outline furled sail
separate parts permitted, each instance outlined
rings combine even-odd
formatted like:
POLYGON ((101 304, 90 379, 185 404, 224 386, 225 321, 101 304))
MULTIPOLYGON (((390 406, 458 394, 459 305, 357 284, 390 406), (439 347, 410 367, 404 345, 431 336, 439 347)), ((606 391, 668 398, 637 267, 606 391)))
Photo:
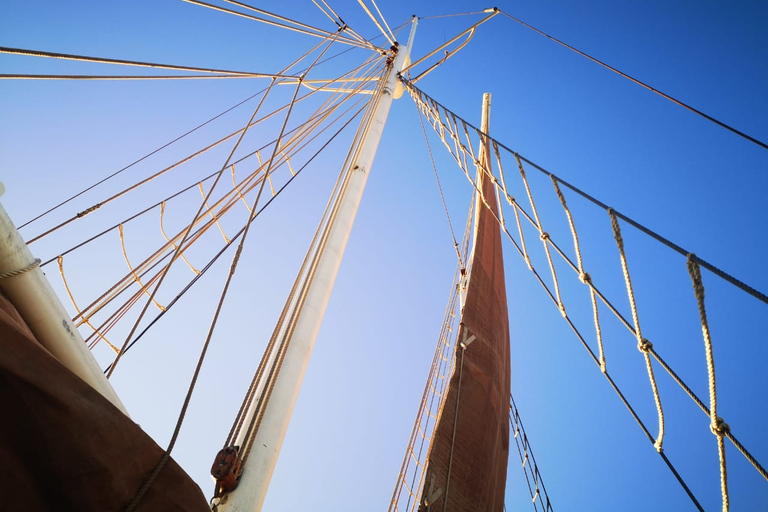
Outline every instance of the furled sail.
MULTIPOLYGON (((163 450, 135 423, 100 394, 62 365, 38 342, 10 301, 0 294, 0 409, 5 413, 0 430, 0 458, 4 467, 2 481, 2 509, 35 511, 52 510, 108 511, 125 510, 163 455, 163 450)), ((138 512, 155 510, 189 512, 210 510, 202 491, 173 460, 169 460, 134 510, 138 512)))
MULTIPOLYGON (((509 439, 509 409, 510 375, 509 330, 500 229, 497 219, 498 209, 494 185, 482 168, 490 169, 489 149, 484 143, 480 153, 477 184, 480 191, 476 201, 471 269, 462 311, 453 372, 430 450, 419 512, 503 512, 509 439)), ((488 113, 491 95, 485 94, 482 131, 488 133, 488 113)))

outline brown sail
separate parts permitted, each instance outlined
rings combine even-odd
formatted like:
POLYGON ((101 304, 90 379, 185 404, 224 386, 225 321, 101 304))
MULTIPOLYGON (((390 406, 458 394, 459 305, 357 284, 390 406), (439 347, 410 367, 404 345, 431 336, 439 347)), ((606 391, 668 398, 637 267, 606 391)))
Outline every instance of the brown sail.
MULTIPOLYGON (((435 430, 429 455, 420 512, 503 512, 509 442, 509 409, 510 375, 509 331, 500 228, 496 218, 498 209, 493 182, 478 170, 478 188, 483 192, 476 204, 474 245, 468 286, 463 306, 454 368, 438 425, 435 430)), ((490 95, 485 95, 482 131, 488 134, 488 110, 490 106, 490 95)), ((480 162, 490 170, 489 150, 487 146, 481 148, 480 162)))
MULTIPOLYGON (((0 409, 4 412, 0 428, 0 458, 2 465, 2 510, 49 511, 60 510, 97 511, 120 511, 125 509, 156 465, 164 452, 140 427, 87 384, 62 365, 39 343, 8 299, 0 295, 0 409)), ((211 511, 200 489, 173 460, 169 460, 136 508, 135 511, 211 511)))

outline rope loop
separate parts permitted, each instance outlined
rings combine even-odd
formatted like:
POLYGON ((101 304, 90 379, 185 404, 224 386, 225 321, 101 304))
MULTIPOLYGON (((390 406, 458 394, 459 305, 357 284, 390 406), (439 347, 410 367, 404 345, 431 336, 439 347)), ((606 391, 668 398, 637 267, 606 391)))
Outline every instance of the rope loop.
POLYGON ((637 346, 638 350, 644 353, 647 353, 653 349, 653 345, 648 339, 644 338, 643 338, 641 342, 639 342, 637 346))
POLYGON ((41 260, 37 257, 32 263, 20 269, 8 272, 0 273, 0 279, 11 277, 23 274, 27 272, 31 271, 40 266, 41 260))

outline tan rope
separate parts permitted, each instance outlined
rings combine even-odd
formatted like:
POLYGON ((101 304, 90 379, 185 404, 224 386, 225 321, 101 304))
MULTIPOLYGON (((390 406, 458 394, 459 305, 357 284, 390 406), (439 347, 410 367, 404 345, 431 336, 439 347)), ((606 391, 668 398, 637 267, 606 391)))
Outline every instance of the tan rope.
MULTIPOLYGON (((247 177, 238 185, 209 209, 220 208, 219 213, 214 215, 220 216, 231 208, 236 200, 233 198, 236 190, 238 196, 241 196, 243 192, 247 193, 261 182, 255 177, 263 170, 260 168, 247 177)), ((90 306, 99 309, 112 299, 120 290, 113 292, 120 283, 124 283, 132 277, 131 273, 96 301, 105 300, 100 306, 95 306, 96 302, 90 306)), ((171 246, 178 247, 174 244, 167 244, 156 251, 155 254, 146 260, 136 268, 145 268, 171 246)), ((194 241, 200 238, 204 232, 212 226, 212 222, 208 222, 191 238, 189 243, 181 250, 184 251, 194 241)), ((324 119, 325 115, 317 118, 313 117, 309 127, 312 128, 324 119)), ((208 210, 194 221, 194 224, 201 222, 208 213, 208 210)), ((297 142, 303 140, 304 136, 297 135, 292 139, 291 143, 297 142)), ((181 237, 185 228, 184 228, 172 239, 173 243, 181 237)), ((335 106, 326 113, 328 115, 340 105, 335 106)), ((277 167, 283 163, 281 162, 274 167, 277 167)), ((219 173, 214 173, 213 176, 219 173)))
POLYGON ((369 48, 373 45, 369 43, 365 44, 350 38, 334 36, 334 33, 313 27, 254 7, 243 3, 230 0, 222 0, 229 3, 269 16, 294 24, 296 27, 266 19, 207 3, 197 0, 181 0, 186 2, 252 20, 285 29, 313 36, 322 38, 326 40, 330 38, 335 38, 338 42, 362 48, 369 48))
MULTIPOLYGON (((166 201, 162 201, 161 204, 159 221, 161 234, 166 241, 166 243, 171 243, 175 251, 177 249, 177 245, 170 240, 165 231, 164 226, 164 215, 165 211, 166 201)), ((189 262, 184 254, 180 253, 181 257, 193 273, 199 275, 201 272, 189 262)), ((202 182, 198 183, 202 191, 202 182)))
MULTIPOLYGON (((594 285, 588 273, 583 270, 583 263, 579 257, 575 265, 557 246, 551 239, 550 242, 553 247, 563 259, 583 280, 587 280, 590 287, 591 293, 594 293, 593 311, 596 311, 596 298, 598 298, 604 303, 620 322, 626 328, 631 332, 633 336, 638 337, 638 329, 634 328, 594 285)), ((431 121, 433 128, 438 135, 444 134, 446 126, 450 125, 450 121, 443 121, 439 109, 444 108, 422 92, 406 82, 406 87, 414 100, 426 114, 431 121)), ((653 356, 662 367, 699 407, 704 413, 710 416, 710 411, 706 406, 680 378, 664 361, 654 349, 648 340, 643 339, 640 333, 638 345, 641 351, 647 351, 648 354, 653 356)), ((724 445, 722 439, 727 437, 764 478, 768 481, 768 473, 749 451, 738 441, 724 422, 721 419, 715 423, 715 432, 719 430, 721 434, 718 441, 719 450, 723 450, 724 455, 724 445)), ((649 373, 657 409, 661 412, 659 433, 663 436, 663 413, 658 392, 653 374, 653 369, 650 363, 650 358, 646 357, 646 367, 649 373)), ((509 196, 503 172, 503 168, 499 162, 500 173, 501 177, 501 187, 506 196, 508 201, 515 206, 515 213, 518 214, 518 208, 535 227, 537 223, 526 213, 524 209, 514 202, 514 199, 509 196)), ((583 196, 591 202, 596 203, 594 199, 548 172, 526 160, 529 164, 533 165, 536 169, 550 176, 554 182, 556 194, 559 188, 558 182, 563 184, 583 196)), ((530 265, 530 260, 526 259, 524 250, 519 247, 508 231, 506 231, 506 235, 516 247, 521 256, 525 259, 531 269, 537 277, 544 290, 549 294, 551 299, 557 304, 555 298, 544 283, 543 283, 534 269, 530 265)), ((491 140, 497 152, 497 160, 501 161, 498 150, 499 145, 514 155, 515 153, 494 140, 491 140)), ((453 154, 450 146, 446 144, 446 147, 462 169, 464 170, 461 163, 453 154)), ((691 498, 698 504, 682 480, 677 478, 686 490, 691 498)), ((639 418, 635 414, 635 418, 652 441, 654 441, 643 425, 639 422, 639 418)), ((726 478, 724 463, 721 468, 721 472, 724 482, 726 478)), ((575 331, 587 350, 591 351, 582 339, 577 331, 575 331)), ((652 232, 650 233, 641 226, 638 228, 658 239, 652 232)), ((594 361, 603 368, 598 358, 593 356, 594 361)), ((610 382, 611 379, 607 372, 603 372, 610 382)), ((620 248, 623 254, 623 239, 620 244, 620 248)), ((659 452, 662 457, 669 464, 663 453, 659 452)), ((629 222, 636 227, 639 226, 631 220, 629 222)), ((572 225, 572 234, 575 234, 575 227, 572 225)), ((634 296, 631 294, 631 302, 634 303, 634 296)), ((596 317, 596 328, 600 327, 596 317)), ((608 207, 598 202, 598 206, 608 207)), ((579 240, 575 239, 573 243, 577 244, 579 240)), ((577 248, 577 255, 580 256, 580 252, 577 248)), ((616 219, 617 221, 619 214, 615 214, 616 219)), ((657 441, 653 443, 657 447, 657 441)), ((561 203, 565 200, 563 196, 561 203)), ((619 228, 617 222, 615 227, 619 228)), ((699 260, 695 259, 698 265, 699 260)), ((628 277, 628 270, 625 275, 628 277)), ((566 316, 566 321, 570 322, 566 316)), ((571 212, 566 210, 567 214, 571 212)), ((634 311, 636 316, 636 307, 634 311)), ((632 319, 636 319, 635 315, 632 319)), ((575 327, 571 324, 571 328, 575 327)), ((604 360, 603 356, 600 359, 604 360)))
MULTIPOLYGON (((225 299, 232 279, 234 275, 251 225, 255 217, 250 216, 246 225, 223 288, 191 381, 173 433, 166 449, 152 472, 126 508, 126 512, 132 512, 139 504, 143 496, 152 485, 170 457, 170 453, 175 445, 193 393, 225 299)), ((265 171, 265 176, 269 175, 280 141, 284 135, 288 121, 295 105, 300 86, 300 82, 296 88, 284 120, 273 152, 265 171)), ((245 131, 230 152, 213 186, 204 199, 204 203, 211 195, 219 178, 230 165, 233 156, 244 136, 245 131)), ((147 309, 146 304, 110 370, 110 374, 121 356, 125 351, 128 343, 147 309)), ((167 265, 152 293, 156 293, 169 270, 172 262, 167 265)), ((262 180, 260 189, 254 201, 253 208, 255 210, 259 202, 266 180, 262 180)), ((312 64, 310 70, 335 41, 329 40, 327 46, 312 64)), ((184 244, 191 229, 191 224, 187 229, 180 245, 184 244)), ((193 220, 201 215, 205 204, 201 204, 193 220)), ((252 121, 258 111, 258 107, 253 113, 248 123, 252 121)))
MULTIPOLYGON (((321 133, 327 129, 327 126, 321 130, 308 140, 304 141, 311 131, 336 110, 344 101, 331 107, 322 115, 315 115, 311 116, 309 121, 303 125, 304 132, 298 131, 284 147, 284 149, 302 142, 303 145, 294 151, 298 151, 304 148, 321 133)), ((263 169, 257 169, 256 171, 234 187, 238 197, 242 197, 243 192, 247 193, 261 182, 255 177, 263 169)), ((102 301, 100 305, 93 304, 88 308, 95 307, 97 310, 102 308, 120 292, 120 283, 124 283, 133 276, 130 274, 98 299, 97 302, 102 301)), ((224 204, 216 215, 219 216, 230 209, 236 200, 234 197, 234 192, 230 191, 227 195, 216 203, 213 208, 219 207, 219 205, 224 204)), ((208 222, 190 238, 189 242, 182 250, 181 254, 193 243, 201 237, 204 232, 212 226, 212 222, 208 222)), ((145 261, 141 268, 144 268, 169 248, 170 244, 166 244, 166 246, 158 250, 155 254, 145 261)), ((194 223, 202 221, 206 214, 202 214, 194 223)), ((317 110, 321 111, 323 107, 329 104, 329 99, 317 110)), ((183 233, 183 229, 173 240, 177 240, 183 233)), ((282 161, 273 166, 273 168, 279 167, 282 163, 282 161)), ((284 150, 280 155, 287 156, 284 150)), ((339 119, 345 114, 343 113, 336 119, 339 119)), ((178 246, 173 244, 174 248, 178 246)))
MULTIPOLYGON (((389 508, 390 512, 399 510, 400 498, 403 486, 407 490, 410 496, 415 497, 410 488, 418 490, 422 488, 425 472, 425 467, 431 445, 432 437, 427 435, 427 430, 433 433, 446 395, 448 362, 453 357, 445 357, 446 353, 452 354, 456 345, 450 341, 447 334, 453 331, 452 327, 456 317, 455 310, 457 306, 461 265, 457 265, 454 275, 452 290, 445 310, 441 329, 429 373, 420 404, 400 471, 398 481, 402 484, 396 484, 389 508), (418 469, 414 470, 411 487, 407 485, 407 476, 409 471, 411 459, 415 460, 418 469), (418 436, 421 438, 418 456, 414 450, 418 436), (437 415, 431 412, 437 407, 437 415), (435 387, 435 382, 440 382, 439 386, 435 387), (430 419, 434 420, 430 425, 430 419), (427 449, 425 454, 425 444, 427 449)), ((418 504, 418 500, 412 503, 409 501, 405 506, 405 510, 412 511, 418 504)), ((468 238, 469 231, 465 231, 465 238, 468 238)))
POLYGON ((59 59, 92 62, 106 64, 114 64, 131 66, 199 72, 219 74, 239 75, 246 77, 275 78, 285 77, 296 78, 289 75, 258 73, 239 71, 224 70, 154 63, 116 59, 86 56, 16 48, 0 47, 0 53, 53 58, 59 59))
MULTIPOLYGON (((224 231, 219 221, 220 216, 213 213, 212 209, 209 204, 208 196, 205 192, 202 182, 198 182, 198 187, 202 198, 203 204, 205 208, 207 213, 211 218, 215 224, 218 228, 226 244, 230 242, 229 238, 224 231)), ((274 194, 274 188, 273 190, 273 196, 274 194)))
MULTIPOLYGON (((76 220, 82 218, 105 205, 150 182, 162 175, 201 155, 258 124, 270 119, 286 109, 289 105, 284 105, 257 119, 252 119, 247 126, 235 131, 159 171, 148 177, 101 201, 72 217, 62 222, 29 240, 28 244, 33 243, 76 220)), ((366 62, 328 83, 332 84, 341 81, 346 77, 362 70, 371 63, 366 62)), ((323 90, 323 88, 317 88, 298 98, 297 102, 302 101, 323 90)), ((265 97, 264 95, 258 105, 263 105, 265 97)), ((242 161, 241 159, 233 163, 242 161)))
POLYGON ((233 188, 236 189, 239 197, 250 214, 254 214, 248 203, 244 195, 237 187, 235 169, 235 164, 232 164, 231 169, 233 188))
POLYGON ((523 181, 535 220, 535 224, 539 232, 543 244, 550 269, 552 275, 554 288, 559 310, 564 317, 566 316, 565 308, 561 297, 559 285, 556 272, 549 248, 550 238, 548 233, 544 231, 541 223, 527 179, 525 171, 519 156, 515 153, 514 155, 517 162, 521 177, 523 181))
POLYGON ((573 239, 575 253, 577 260, 579 279, 589 287, 598 347, 600 364, 600 369, 604 374, 606 371, 606 364, 601 329, 599 319, 599 315, 595 291, 590 274, 584 271, 582 258, 578 236, 570 209, 567 205, 565 197, 561 190, 555 177, 550 175, 556 194, 566 214, 573 239))
POLYGON ((198 75, 73 75, 69 74, 57 75, 31 74, 0 74, 0 79, 31 80, 110 80, 114 81, 125 80, 168 80, 191 79, 229 79, 236 78, 241 79, 254 78, 248 75, 238 74, 220 74, 198 75))
POLYGON ((134 281, 138 284, 142 292, 146 294, 155 305, 161 311, 165 309, 164 306, 160 305, 154 297, 155 296, 148 291, 148 285, 144 285, 135 269, 132 265, 128 256, 124 238, 123 224, 119 224, 119 236, 123 255, 130 272, 133 276, 134 281))
POLYGON ((653 370, 649 352, 653 346, 648 340, 642 337, 639 321, 636 303, 633 290, 625 253, 623 240, 618 220, 613 209, 609 207, 608 211, 611 221, 613 233, 619 250, 621 263, 634 324, 635 333, 638 343, 638 349, 643 354, 657 409, 658 415, 659 431, 654 446, 661 453, 664 433, 664 418, 662 406, 653 370))
MULTIPOLYGON (((243 463, 247 460, 250 452, 253 433, 258 431, 266 406, 269 401, 276 378, 276 374, 282 363, 287 347, 285 340, 289 338, 295 325, 295 316, 291 317, 287 329, 288 333, 277 343, 278 338, 291 305, 295 302, 299 308, 303 305, 306 292, 306 288, 299 291, 299 295, 294 300, 294 295, 299 289, 300 277, 305 273, 305 269, 309 263, 309 252, 308 252, 295 281, 290 295, 284 306, 279 319, 257 369, 226 443, 230 443, 237 435, 242 427, 244 419, 243 414, 255 397, 254 389, 266 378, 264 385, 256 406, 256 410, 246 431, 245 440, 245 445, 241 447, 243 463), (268 374, 264 378, 267 362, 272 358, 275 353, 273 366, 268 374)), ((286 117, 279 137, 267 166, 269 170, 277 154, 288 117, 286 117)), ((330 198, 310 247, 315 245, 331 204, 330 198)), ((340 182, 338 178, 334 190, 334 194, 339 190, 340 182)), ((257 203, 264 187, 264 181, 256 199, 257 203)), ((314 268, 310 268, 306 272, 310 279, 314 268)), ((360 134, 359 130, 355 137, 356 141, 360 134)))
POLYGON ((6 272, 0 273, 0 279, 2 279, 16 276, 21 275, 30 271, 31 271, 40 266, 41 260, 37 257, 33 262, 20 269, 15 270, 6 272))
POLYGON ((722 507, 723 512, 729 512, 729 501, 726 460, 724 437, 729 430, 728 425, 717 414, 717 403, 716 384, 714 360, 712 343, 704 301, 705 293, 699 264, 694 254, 690 253, 687 256, 687 268, 692 281, 701 323, 707 366, 709 395, 710 399, 710 429, 717 439, 721 479, 722 507))
POLYGON ((365 4, 363 0, 358 0, 359 5, 360 5, 369 17, 384 36, 388 41, 390 45, 394 45, 395 43, 394 37, 390 37, 390 35, 386 32, 382 26, 373 14, 365 4))
MULTIPOLYGON (((63 284, 75 310, 80 314, 80 310, 77 304, 66 279, 63 266, 63 256, 60 255, 57 259, 59 269, 63 284)), ((97 329, 90 323, 89 318, 84 317, 82 322, 94 331, 93 332, 111 348, 117 353, 120 350, 114 345, 97 329)))
POLYGON ((391 41, 396 41, 396 39, 395 35, 392 31, 383 15, 382 14, 376 2, 376 0, 371 0, 372 3, 382 21, 384 26, 391 37, 391 41))

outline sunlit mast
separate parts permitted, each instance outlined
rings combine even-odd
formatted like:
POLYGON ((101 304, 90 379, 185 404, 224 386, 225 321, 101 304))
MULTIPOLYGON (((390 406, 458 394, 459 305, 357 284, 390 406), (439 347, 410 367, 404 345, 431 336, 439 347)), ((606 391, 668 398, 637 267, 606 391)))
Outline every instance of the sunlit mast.
MULTIPOLYGON (((234 442, 237 447, 250 446, 250 452, 241 466, 236 454, 230 451, 228 460, 218 459, 223 464, 232 464, 223 471, 223 477, 238 481, 235 489, 214 500, 214 507, 220 512, 251 512, 261 510, 288 425, 335 280, 393 99, 400 94, 398 75, 408 64, 410 46, 393 45, 387 70, 375 90, 375 94, 361 128, 363 135, 358 145, 351 150, 352 158, 347 162, 346 180, 331 209, 331 219, 325 227, 316 246, 308 253, 309 269, 301 276, 298 288, 301 292, 301 298, 293 302, 287 315, 286 326, 280 334, 280 345, 286 347, 283 353, 272 357, 265 372, 274 372, 275 377, 255 392, 256 397, 267 397, 253 400, 246 414, 245 423, 249 425, 257 414, 261 416, 257 428, 242 430, 234 442)), ((412 44, 416 23, 415 17, 408 43, 412 44)))

